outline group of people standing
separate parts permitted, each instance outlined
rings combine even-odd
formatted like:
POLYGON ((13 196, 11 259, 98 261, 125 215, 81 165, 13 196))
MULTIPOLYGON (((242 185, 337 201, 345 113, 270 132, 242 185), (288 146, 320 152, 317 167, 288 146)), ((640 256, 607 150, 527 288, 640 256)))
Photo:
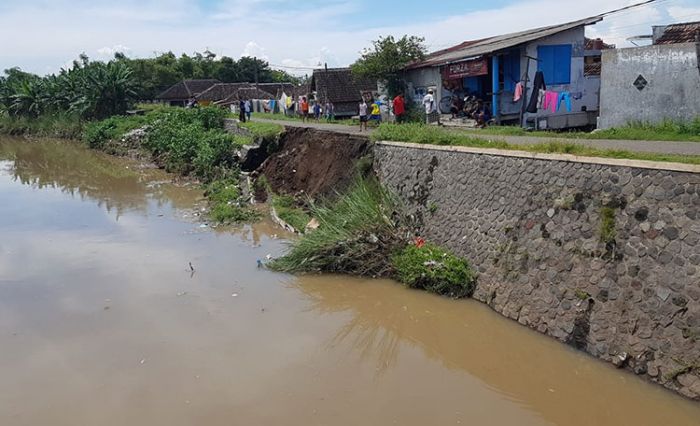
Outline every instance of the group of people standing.
MULTIPOLYGON (((370 99, 369 104, 367 101, 364 96, 359 106, 360 131, 367 131, 367 123, 370 121, 375 121, 379 124, 382 120, 381 111, 382 102, 378 99, 370 99)), ((403 96, 400 92, 393 100, 393 109, 397 124, 405 122, 405 115, 406 111, 405 106, 405 101, 403 96)))
POLYGON ((323 115, 328 122, 335 120, 335 107, 333 103, 327 100, 322 107, 320 101, 314 101, 312 105, 305 96, 301 97, 297 102, 296 102, 294 96, 287 98, 285 111, 286 115, 293 115, 298 112, 304 122, 308 121, 311 115, 317 121, 319 121, 323 115))
POLYGON ((250 100, 244 99, 240 99, 239 102, 239 121, 242 122, 250 121, 251 117, 252 109, 252 105, 250 100))

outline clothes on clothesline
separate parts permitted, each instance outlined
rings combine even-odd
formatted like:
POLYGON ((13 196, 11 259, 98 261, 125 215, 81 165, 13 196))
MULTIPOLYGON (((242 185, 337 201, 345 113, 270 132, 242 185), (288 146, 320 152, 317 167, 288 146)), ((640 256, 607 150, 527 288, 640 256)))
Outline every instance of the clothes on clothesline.
POLYGON ((553 114, 561 109, 561 102, 563 101, 565 105, 568 113, 572 111, 572 107, 571 100, 572 98, 570 93, 566 91, 562 92, 549 91, 545 91, 544 94, 541 109, 546 110, 550 110, 553 114))
MULTIPOLYGON (((537 71, 534 80, 533 89, 533 93, 539 93, 540 90, 546 90, 546 86, 544 78, 544 75, 542 71, 537 71)), ((537 113, 538 107, 538 96, 532 96, 529 103, 526 111, 529 113, 537 113)))
POLYGON ((567 112, 572 112, 571 97, 570 93, 565 91, 560 93, 559 94, 557 102, 557 111, 558 109, 559 111, 561 102, 564 101, 567 109, 567 112))
POLYGON ((513 102, 517 102, 522 98, 524 90, 524 86, 522 82, 518 82, 515 87, 513 102))
POLYGON ((544 100, 542 105, 542 109, 547 110, 551 110, 554 114, 557 110, 557 108, 559 97, 559 93, 551 91, 546 91, 544 96, 544 100))

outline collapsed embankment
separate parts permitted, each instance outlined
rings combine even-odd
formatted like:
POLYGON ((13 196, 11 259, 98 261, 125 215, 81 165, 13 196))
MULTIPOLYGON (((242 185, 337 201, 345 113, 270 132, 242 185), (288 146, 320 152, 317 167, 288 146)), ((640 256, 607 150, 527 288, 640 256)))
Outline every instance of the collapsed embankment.
POLYGON ((700 175, 689 166, 659 166, 621 161, 511 153, 507 154, 476 150, 391 143, 371 144, 365 139, 304 129, 290 129, 283 137, 282 149, 267 160, 261 168, 278 192, 320 194, 347 186, 353 171, 353 161, 369 154, 375 156, 374 167, 380 182, 396 194, 415 223, 414 233, 467 259, 480 274, 474 297, 503 315, 597 357, 634 372, 690 398, 700 399, 700 175))
POLYGON ((339 133, 302 128, 289 127, 280 137, 278 148, 262 165, 258 170, 259 174, 263 174, 274 192, 279 194, 296 195, 302 194, 309 197, 330 196, 337 192, 341 192, 348 188, 353 179, 356 163, 370 152, 370 142, 368 138, 360 136, 344 135, 339 133))

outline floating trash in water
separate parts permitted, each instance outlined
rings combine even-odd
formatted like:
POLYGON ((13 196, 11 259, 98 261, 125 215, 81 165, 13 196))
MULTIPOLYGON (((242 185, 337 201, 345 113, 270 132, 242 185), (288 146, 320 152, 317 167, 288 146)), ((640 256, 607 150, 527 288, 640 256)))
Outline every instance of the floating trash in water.
POLYGON ((238 297, 238 293, 234 293, 233 292, 232 297, 238 297))
POLYGON ((140 362, 141 365, 145 364, 146 360, 147 359, 141 359, 140 362))
POLYGON ((190 271, 194 272, 195 268, 193 266, 191 262, 188 262, 190 270, 190 271))
POLYGON ((202 228, 206 228, 209 226, 206 224, 202 224, 198 227, 202 228))
POLYGON ((263 262, 259 259, 257 259, 257 267, 259 268, 263 267, 263 262))
POLYGON ((188 292, 179 292, 178 294, 177 292, 177 297, 181 297, 188 294, 188 292))
POLYGON ((266 257, 267 260, 271 260, 272 259, 272 255, 271 254, 267 254, 266 257))

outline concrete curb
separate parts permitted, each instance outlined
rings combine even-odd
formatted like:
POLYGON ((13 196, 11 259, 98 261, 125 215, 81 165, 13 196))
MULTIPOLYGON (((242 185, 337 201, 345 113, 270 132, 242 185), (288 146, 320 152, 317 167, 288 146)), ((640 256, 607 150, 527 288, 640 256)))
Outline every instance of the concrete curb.
POLYGON ((580 163, 587 164, 597 164, 601 165, 625 167, 693 173, 700 174, 700 165, 666 162, 659 162, 643 160, 620 159, 593 157, 580 156, 565 154, 535 153, 526 151, 510 150, 456 146, 448 146, 386 141, 379 141, 375 144, 382 146, 389 146, 416 149, 440 151, 509 157, 580 163))

